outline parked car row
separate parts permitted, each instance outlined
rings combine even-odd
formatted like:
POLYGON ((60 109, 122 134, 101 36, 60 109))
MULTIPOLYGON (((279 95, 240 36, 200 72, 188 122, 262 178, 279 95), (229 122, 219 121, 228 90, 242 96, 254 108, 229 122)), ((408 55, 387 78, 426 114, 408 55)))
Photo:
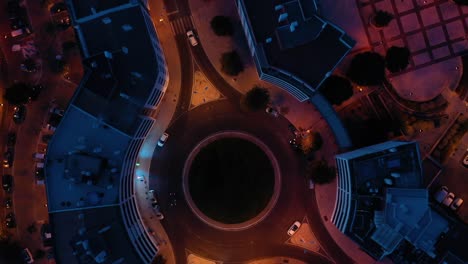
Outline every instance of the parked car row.
POLYGON ((455 198, 455 197, 454 193, 448 191, 448 188, 445 186, 443 186, 435 193, 434 198, 438 203, 450 208, 455 211, 459 209, 463 203, 463 199, 459 197, 455 198))

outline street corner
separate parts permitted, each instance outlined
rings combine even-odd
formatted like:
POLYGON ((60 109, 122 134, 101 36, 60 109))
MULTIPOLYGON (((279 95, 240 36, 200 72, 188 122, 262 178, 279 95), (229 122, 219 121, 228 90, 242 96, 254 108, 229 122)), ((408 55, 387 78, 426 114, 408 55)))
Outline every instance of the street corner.
POLYGON ((300 227, 295 234, 288 239, 286 243, 289 244, 303 248, 309 251, 319 253, 321 247, 319 242, 311 229, 311 228, 308 222, 304 222, 300 227))
POLYGON ((213 101, 218 100, 223 97, 221 93, 208 81, 205 75, 199 71, 194 72, 194 81, 191 99, 191 108, 194 108, 200 105, 213 101))
POLYGON ((187 257, 187 263, 190 264, 218 264, 223 262, 217 261, 210 260, 194 254, 193 253, 189 253, 187 257))

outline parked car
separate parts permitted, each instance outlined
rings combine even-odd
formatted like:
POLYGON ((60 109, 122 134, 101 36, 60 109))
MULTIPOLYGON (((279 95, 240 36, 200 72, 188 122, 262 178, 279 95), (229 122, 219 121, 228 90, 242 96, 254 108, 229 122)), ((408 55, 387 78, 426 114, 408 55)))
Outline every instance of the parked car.
POLYGON ((26 107, 23 105, 19 105, 14 108, 14 112, 13 119, 16 124, 20 124, 20 123, 24 122, 26 115, 26 107))
POLYGON ((449 192, 448 193, 448 188, 445 186, 441 186, 439 190, 435 193, 434 198, 438 203, 442 203, 442 202, 447 196, 449 192))
POLYGON ((13 151, 10 149, 9 149, 4 153, 3 166, 4 168, 8 168, 12 166, 13 164, 14 157, 13 155, 13 151))
POLYGON ((165 132, 163 134, 158 141, 157 144, 159 147, 163 147, 169 136, 169 134, 165 132))
POLYGON ((29 249, 27 248, 26 248, 22 250, 21 255, 25 263, 29 264, 34 263, 34 260, 32 255, 29 249))
POLYGON ((293 236, 297 231, 300 228, 301 224, 299 221, 295 221, 288 230, 287 233, 289 236, 293 236))
POLYGON ((455 211, 459 209, 463 203, 463 199, 459 197, 455 199, 450 206, 451 209, 455 211))
POLYGON ((52 14, 56 14, 61 12, 66 11, 67 7, 66 9, 66 4, 63 2, 59 2, 55 4, 50 8, 50 13, 52 14))
POLYGON ((277 116, 279 115, 277 110, 276 110, 272 107, 267 107, 265 110, 265 112, 275 117, 279 117, 277 116))
POLYGON ((7 198, 5 201, 5 208, 9 209, 10 208, 12 207, 12 199, 11 198, 7 198))
POLYGON ((193 30, 190 30, 186 32, 186 34, 191 45, 193 46, 197 46, 198 44, 198 42, 194 34, 193 30))
POLYGON ((10 192, 13 184, 13 179, 12 175, 8 174, 4 174, 2 178, 2 185, 3 189, 7 192, 10 192))
POLYGON ((16 133, 14 132, 10 132, 9 134, 8 132, 7 139, 7 147, 10 148, 14 148, 16 141, 16 133))
POLYGON ((451 205, 454 200, 455 196, 453 192, 452 194, 451 191, 445 198, 442 202, 442 204, 448 207, 451 205))
POLYGON ((11 212, 7 214, 5 219, 7 228, 15 228, 16 226, 16 220, 14 215, 15 214, 11 212))
POLYGON ((467 153, 464 158, 462 163, 463 163, 464 166, 468 168, 468 153, 467 153))

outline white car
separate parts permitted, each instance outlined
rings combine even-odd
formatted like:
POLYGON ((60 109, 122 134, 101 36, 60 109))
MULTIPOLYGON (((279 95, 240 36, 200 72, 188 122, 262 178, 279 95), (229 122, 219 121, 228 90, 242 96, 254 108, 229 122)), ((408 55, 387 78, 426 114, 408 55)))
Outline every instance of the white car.
POLYGON ((198 44, 198 42, 194 34, 193 30, 190 30, 186 32, 187 38, 188 36, 189 41, 192 46, 197 46, 198 44))
POLYGON ((445 198, 442 203, 444 205, 448 207, 451 205, 454 200, 455 196, 454 193, 449 193, 445 198))
POLYGON ((159 147, 163 147, 169 136, 169 134, 165 132, 163 134, 158 141, 157 144, 159 147))
POLYGON ((442 186, 436 193, 434 196, 435 200, 439 203, 443 203, 441 202, 447 197, 448 193, 448 188, 446 186, 442 186))
POLYGON ((293 236, 297 231, 300 228, 301 224, 299 221, 295 221, 288 230, 287 233, 289 236, 293 236))
POLYGON ((277 116, 279 115, 277 110, 276 110, 272 107, 267 107, 265 110, 266 113, 270 114, 275 117, 279 117, 277 116))
POLYGON ((455 211, 459 209, 463 203, 463 199, 458 197, 458 198, 455 199, 450 206, 451 209, 455 211))

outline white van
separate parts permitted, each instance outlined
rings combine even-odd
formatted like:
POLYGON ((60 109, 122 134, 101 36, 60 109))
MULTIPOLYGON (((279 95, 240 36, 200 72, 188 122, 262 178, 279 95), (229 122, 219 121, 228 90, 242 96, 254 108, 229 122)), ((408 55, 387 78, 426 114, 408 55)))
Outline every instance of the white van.
POLYGON ((24 33, 24 31, 21 27, 20 29, 14 30, 11 32, 11 36, 13 37, 17 37, 23 35, 24 33))

